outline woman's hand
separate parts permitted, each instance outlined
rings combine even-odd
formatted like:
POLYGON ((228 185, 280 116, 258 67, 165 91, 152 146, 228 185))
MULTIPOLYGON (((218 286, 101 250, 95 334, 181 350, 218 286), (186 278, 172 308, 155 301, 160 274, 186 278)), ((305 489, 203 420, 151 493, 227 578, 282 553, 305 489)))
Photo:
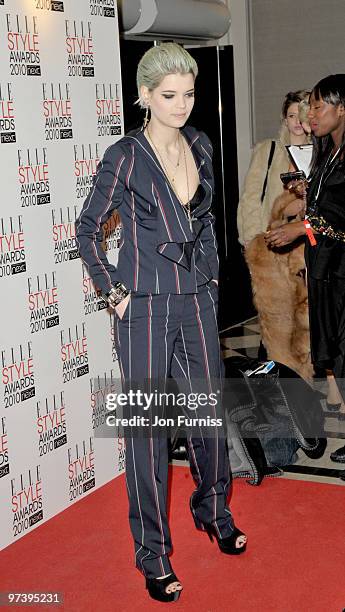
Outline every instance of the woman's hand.
POLYGON ((308 182, 309 181, 301 179, 303 180, 294 180, 287 184, 287 188, 290 192, 294 192, 295 193, 297 197, 303 198, 306 194, 307 192, 308 182))
POLYGON ((290 223, 287 223, 279 228, 271 230, 266 232, 264 237, 266 244, 269 248, 279 248, 285 246, 289 244, 305 233, 305 227, 303 222, 294 222, 290 223))
POLYGON ((115 307, 115 311, 118 317, 121 319, 123 318, 125 312, 129 302, 130 298, 130 294, 129 294, 115 307))

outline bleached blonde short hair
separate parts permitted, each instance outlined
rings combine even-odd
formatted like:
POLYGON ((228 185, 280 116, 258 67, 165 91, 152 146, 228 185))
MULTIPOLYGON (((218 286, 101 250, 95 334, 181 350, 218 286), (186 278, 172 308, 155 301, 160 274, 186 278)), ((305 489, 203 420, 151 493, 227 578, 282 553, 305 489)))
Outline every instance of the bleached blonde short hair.
POLYGON ((198 72, 197 63, 187 50, 180 45, 172 42, 168 42, 150 48, 142 57, 138 65, 137 72, 138 104, 143 108, 146 107, 141 95, 141 87, 144 85, 151 91, 158 87, 165 76, 172 74, 186 74, 191 73, 196 79, 198 72))

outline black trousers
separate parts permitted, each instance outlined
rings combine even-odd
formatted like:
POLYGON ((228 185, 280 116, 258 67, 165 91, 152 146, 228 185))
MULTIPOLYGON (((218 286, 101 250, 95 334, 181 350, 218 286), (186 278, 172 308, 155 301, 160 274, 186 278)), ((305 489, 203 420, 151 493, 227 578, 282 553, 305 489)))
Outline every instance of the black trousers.
MULTIPOLYGON (((221 379, 223 365, 221 361, 216 317, 218 288, 212 280, 208 285, 201 287, 198 294, 178 295, 174 294, 156 295, 132 294, 128 306, 122 319, 115 317, 116 333, 123 384, 129 389, 132 381, 145 378, 149 380, 164 380, 169 377, 181 379, 192 388, 194 380, 204 380, 205 386, 210 392, 215 381, 221 379)), ((172 547, 167 517, 168 452, 166 437, 153 436, 149 437, 126 436, 126 477, 129 500, 129 521, 135 545, 135 562, 138 569, 147 577, 157 577, 172 572, 169 556, 172 547)), ((224 433, 221 428, 213 428, 213 437, 204 437, 202 430, 197 436, 194 429, 188 433, 188 449, 191 471, 196 487, 191 497, 190 506, 196 526, 202 529, 205 524, 212 524, 221 538, 231 535, 234 525, 226 500, 231 480, 229 462, 224 433)), ((197 408, 197 418, 212 414, 212 405, 197 408)))

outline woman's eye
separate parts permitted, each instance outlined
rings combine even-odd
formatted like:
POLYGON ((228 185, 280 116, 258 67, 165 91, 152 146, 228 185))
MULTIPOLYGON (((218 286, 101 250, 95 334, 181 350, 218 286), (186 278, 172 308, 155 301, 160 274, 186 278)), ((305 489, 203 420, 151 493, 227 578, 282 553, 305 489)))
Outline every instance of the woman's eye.
POLYGON ((172 99, 173 97, 173 95, 163 94, 162 94, 165 99, 172 99))
POLYGON ((188 93, 187 92, 186 97, 190 98, 194 98, 194 92, 190 93, 188 93))

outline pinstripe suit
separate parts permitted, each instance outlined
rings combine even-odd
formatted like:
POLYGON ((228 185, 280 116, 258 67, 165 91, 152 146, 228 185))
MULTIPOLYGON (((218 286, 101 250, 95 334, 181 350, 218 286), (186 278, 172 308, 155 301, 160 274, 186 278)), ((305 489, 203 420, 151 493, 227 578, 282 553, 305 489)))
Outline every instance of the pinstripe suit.
MULTIPOLYGON (((194 155, 204 196, 194 211, 193 231, 189 226, 185 211, 174 194, 154 153, 142 132, 128 135, 107 150, 98 170, 93 189, 88 196, 76 225, 80 252, 96 285, 106 293, 114 283, 120 281, 132 292, 122 320, 115 316, 116 336, 123 385, 130 388, 132 380, 166 380, 168 376, 189 381, 191 390, 196 379, 205 381, 205 390, 212 391, 213 380, 221 378, 222 374, 217 325, 217 285, 210 280, 218 278, 218 257, 211 206, 213 193, 212 148, 207 136, 187 126, 182 132, 194 155), (102 249, 102 225, 116 208, 120 214, 123 230, 123 239, 116 268, 108 262, 102 249)), ((126 476, 129 499, 129 518, 135 545, 136 565, 148 578, 171 572, 169 557, 171 545, 167 516, 167 441, 161 437, 129 438, 126 444, 126 476)), ((230 471, 224 437, 207 438, 190 433, 188 446, 191 470, 196 486, 191 499, 191 510, 197 527, 212 523, 222 538, 232 534, 233 522, 226 500, 230 482, 230 471)), ((198 418, 211 413, 211 407, 198 408, 198 418)))

